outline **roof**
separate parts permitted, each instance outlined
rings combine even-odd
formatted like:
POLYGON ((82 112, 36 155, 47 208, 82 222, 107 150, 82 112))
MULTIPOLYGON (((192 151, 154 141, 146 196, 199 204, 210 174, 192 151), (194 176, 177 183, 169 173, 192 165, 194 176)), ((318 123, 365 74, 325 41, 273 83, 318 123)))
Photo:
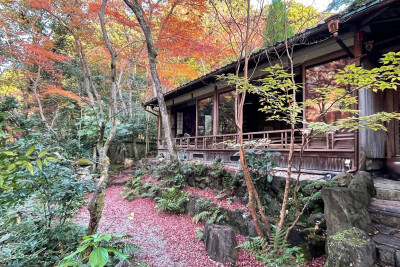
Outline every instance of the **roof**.
MULTIPOLYGON (((288 39, 288 43, 295 43, 299 40, 307 38, 322 39, 330 35, 328 29, 328 21, 335 19, 339 19, 340 23, 343 24, 372 12, 382 7, 390 4, 399 0, 371 0, 373 1, 368 1, 362 5, 356 8, 354 6, 341 14, 334 15, 328 18, 322 23, 313 28, 307 30, 301 33, 299 33, 288 39)), ((167 100, 185 93, 193 91, 206 85, 214 82, 217 80, 217 76, 223 74, 234 73, 237 65, 239 61, 233 61, 200 77, 190 81, 168 92, 164 93, 164 99, 167 100)), ((278 50, 284 48, 284 42, 279 42, 271 46, 267 47, 251 54, 249 58, 249 66, 253 60, 253 62, 260 62, 268 58, 278 50)), ((153 98, 142 105, 147 106, 155 106, 157 103, 157 98, 153 98)), ((244 60, 243 58, 239 60, 242 66, 244 60)))

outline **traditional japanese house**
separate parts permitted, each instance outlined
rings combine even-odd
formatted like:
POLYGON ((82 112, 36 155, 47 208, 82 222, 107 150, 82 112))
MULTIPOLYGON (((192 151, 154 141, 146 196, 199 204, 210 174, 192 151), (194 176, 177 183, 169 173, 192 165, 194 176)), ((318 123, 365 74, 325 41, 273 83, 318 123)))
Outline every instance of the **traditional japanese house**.
MULTIPOLYGON (((312 97, 312 88, 317 85, 321 86, 330 84, 338 69, 342 69, 348 64, 355 64, 368 69, 378 65, 380 57, 388 51, 400 51, 400 1, 386 0, 377 0, 356 8, 351 11, 331 17, 317 26, 289 39, 290 43, 295 44, 293 57, 296 77, 296 82, 303 83, 303 92, 297 95, 297 101, 303 101, 312 97)), ((234 88, 217 79, 217 75, 234 73, 238 62, 228 64, 164 94, 169 114, 175 144, 180 156, 190 159, 210 161, 219 156, 224 162, 237 162, 236 150, 225 143, 229 140, 236 140, 237 136, 235 122, 234 99, 234 88)), ((362 130, 358 132, 330 132, 313 139, 305 149, 303 168, 308 171, 337 172, 355 168, 369 170, 376 170, 385 167, 385 160, 399 154, 399 121, 393 121, 389 126, 389 132, 362 130)), ((280 166, 285 167, 290 137, 289 126, 279 121, 265 121, 265 114, 259 111, 260 105, 257 95, 248 94, 244 107, 244 140, 252 140, 266 138, 271 140, 268 149, 282 153, 276 159, 280 166)), ((358 106, 363 116, 380 111, 400 111, 399 92, 394 90, 377 93, 363 89, 358 96, 358 106)), ((253 81, 263 76, 262 70, 274 63, 275 53, 285 47, 282 42, 251 55, 249 65, 253 81)), ((162 125, 158 123, 158 151, 166 156, 167 150, 162 125)), ((308 107, 302 114, 307 121, 312 121, 316 111, 308 107)), ((152 99, 144 104, 147 109, 157 110, 157 99, 152 99)), ((296 132, 296 146, 299 147, 303 141, 301 134, 296 132)), ((336 111, 328 115, 332 121, 342 115, 336 111)))

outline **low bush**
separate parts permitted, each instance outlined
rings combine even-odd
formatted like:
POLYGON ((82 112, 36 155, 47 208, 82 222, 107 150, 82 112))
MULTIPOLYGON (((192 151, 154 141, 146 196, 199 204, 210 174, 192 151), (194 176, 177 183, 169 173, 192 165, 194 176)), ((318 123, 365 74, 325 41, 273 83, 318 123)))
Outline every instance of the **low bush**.
POLYGON ((286 266, 300 266, 300 264, 304 262, 303 254, 300 252, 300 248, 295 246, 291 248, 285 239, 286 230, 273 225, 273 231, 268 242, 263 238, 257 237, 251 238, 238 246, 239 247, 244 249, 261 261, 267 266, 275 267, 286 266))
POLYGON ((141 178, 140 176, 135 178, 130 179, 126 182, 125 186, 121 194, 122 194, 123 198, 129 201, 132 201, 136 199, 141 196, 144 191, 143 188, 143 181, 142 183, 141 178))
POLYGON ((155 198, 155 199, 157 203, 156 207, 159 212, 168 210, 169 211, 180 213, 184 212, 186 202, 188 201, 188 197, 186 193, 179 189, 179 187, 175 187, 168 188, 165 190, 161 192, 161 197, 159 197, 155 198))
POLYGON ((224 218, 225 218, 223 214, 221 212, 220 207, 208 200, 202 200, 201 205, 201 207, 204 211, 195 216, 193 219, 196 223, 200 220, 211 223, 217 223, 224 218))
POLYGON ((0 265, 15 266, 52 266, 62 258, 64 254, 74 250, 78 245, 80 240, 84 234, 86 228, 69 223, 58 225, 53 228, 49 228, 46 221, 41 220, 37 221, 30 218, 15 224, 4 225, 0 234, 0 265))
POLYGON ((140 248, 133 244, 125 242, 116 242, 114 241, 129 236, 125 235, 116 235, 108 233, 96 233, 96 234, 85 236, 75 251, 64 257, 59 266, 59 267, 76 266, 82 266, 83 263, 87 262, 92 267, 115 266, 120 261, 128 258, 135 253, 140 251, 140 248), (90 254, 86 255, 85 250, 90 250, 90 254))

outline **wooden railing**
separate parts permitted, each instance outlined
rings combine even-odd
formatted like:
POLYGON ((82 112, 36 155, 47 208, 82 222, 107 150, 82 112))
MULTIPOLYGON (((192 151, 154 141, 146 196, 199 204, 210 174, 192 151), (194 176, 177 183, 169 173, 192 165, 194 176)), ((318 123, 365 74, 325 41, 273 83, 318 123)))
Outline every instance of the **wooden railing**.
MULTIPOLYGON (((230 145, 238 142, 238 134, 223 134, 221 135, 187 137, 174 138, 175 145, 178 149, 201 150, 237 150, 237 147, 230 145)), ((310 140, 305 148, 306 151, 338 151, 354 152, 354 133, 340 133, 332 132, 315 136, 310 140)), ((259 141, 259 146, 273 150, 288 150, 290 145, 291 131, 289 130, 278 130, 274 131, 268 131, 244 133, 243 136, 244 141, 259 141)), ((296 130, 294 134, 295 142, 295 148, 299 150, 305 141, 300 131, 296 130)), ((165 139, 158 139, 158 149, 166 149, 167 147, 165 139)))

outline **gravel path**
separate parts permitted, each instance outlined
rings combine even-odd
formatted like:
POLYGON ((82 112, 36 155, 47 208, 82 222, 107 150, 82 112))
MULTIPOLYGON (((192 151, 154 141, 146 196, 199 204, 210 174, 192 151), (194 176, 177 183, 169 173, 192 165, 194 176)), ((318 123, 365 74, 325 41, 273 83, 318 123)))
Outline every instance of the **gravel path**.
MULTIPOLYGON (((206 267, 210 266, 224 266, 209 259, 205 251, 204 243, 199 241, 195 236, 197 227, 202 227, 203 225, 193 223, 192 218, 186 215, 178 215, 166 212, 162 212, 158 213, 155 207, 155 202, 147 198, 140 198, 131 202, 125 201, 122 197, 120 193, 123 187, 119 186, 114 186, 107 189, 106 195, 105 206, 99 228, 100 232, 111 232, 117 234, 128 234, 132 236, 131 241, 141 247, 143 251, 138 258, 147 262, 150 266, 161 267, 202 266, 206 267), (133 214, 133 221, 131 218, 133 214)), ((239 259, 236 263, 236 266, 263 266, 253 258, 251 258, 244 250, 239 250, 239 259)), ((79 224, 87 225, 89 219, 89 215, 85 206, 77 212, 75 221, 79 224)), ((244 238, 237 235, 238 243, 244 242, 244 238)))

